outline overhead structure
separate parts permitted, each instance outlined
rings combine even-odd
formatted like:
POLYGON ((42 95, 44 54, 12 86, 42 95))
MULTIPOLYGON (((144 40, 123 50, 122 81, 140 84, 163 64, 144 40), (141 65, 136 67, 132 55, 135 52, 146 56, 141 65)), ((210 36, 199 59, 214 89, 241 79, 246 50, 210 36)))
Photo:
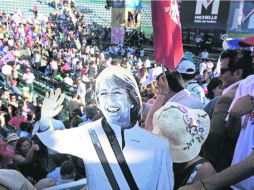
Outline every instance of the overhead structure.
POLYGON ((114 44, 119 44, 124 45, 124 38, 126 29, 131 28, 139 28, 140 26, 141 12, 141 0, 114 0, 112 1, 111 22, 111 43, 114 44))

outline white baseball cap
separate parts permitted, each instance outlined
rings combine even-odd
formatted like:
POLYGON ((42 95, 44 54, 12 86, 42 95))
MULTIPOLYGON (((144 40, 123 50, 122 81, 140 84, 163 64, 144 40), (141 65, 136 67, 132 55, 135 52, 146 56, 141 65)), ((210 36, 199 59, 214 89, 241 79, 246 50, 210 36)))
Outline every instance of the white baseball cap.
POLYGON ((194 74, 196 71, 195 64, 193 62, 186 60, 182 60, 177 68, 177 71, 182 74, 194 74))

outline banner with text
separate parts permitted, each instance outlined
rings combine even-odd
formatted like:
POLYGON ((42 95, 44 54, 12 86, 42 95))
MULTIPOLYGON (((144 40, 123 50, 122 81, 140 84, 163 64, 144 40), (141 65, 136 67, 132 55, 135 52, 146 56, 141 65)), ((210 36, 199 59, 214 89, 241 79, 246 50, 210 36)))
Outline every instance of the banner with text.
POLYGON ((125 17, 126 23, 125 23, 126 25, 124 26, 132 28, 136 28, 141 26, 141 11, 140 9, 136 9, 126 8, 125 11, 125 17))
POLYGON ((213 29, 217 29, 226 30, 226 26, 228 18, 230 5, 230 0, 227 1, 223 0, 196 0, 192 1, 182 1, 180 4, 180 16, 183 29, 184 28, 195 28, 206 29, 208 28, 213 29))

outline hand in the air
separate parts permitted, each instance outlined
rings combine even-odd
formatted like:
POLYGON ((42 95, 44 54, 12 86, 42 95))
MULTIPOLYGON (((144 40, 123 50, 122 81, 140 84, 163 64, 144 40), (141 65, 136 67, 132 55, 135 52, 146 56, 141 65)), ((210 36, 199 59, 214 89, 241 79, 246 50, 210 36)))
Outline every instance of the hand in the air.
POLYGON ((167 79, 165 74, 162 74, 159 78, 158 84, 159 92, 165 95, 169 93, 169 88, 167 79))
POLYGON ((41 115, 44 116, 49 116, 47 117, 51 118, 57 115, 61 111, 63 106, 62 105, 63 102, 65 97, 64 94, 61 94, 61 90, 59 89, 56 90, 49 93, 50 92, 47 92, 42 105, 41 115))

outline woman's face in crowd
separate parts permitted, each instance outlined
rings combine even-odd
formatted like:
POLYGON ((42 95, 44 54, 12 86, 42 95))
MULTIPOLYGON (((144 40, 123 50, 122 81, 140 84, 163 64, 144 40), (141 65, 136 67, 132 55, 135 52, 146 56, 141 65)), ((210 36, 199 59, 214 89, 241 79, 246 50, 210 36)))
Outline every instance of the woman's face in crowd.
POLYGON ((112 79, 108 79, 100 85, 100 88, 98 96, 99 98, 98 106, 102 112, 108 123, 112 125, 119 125, 124 127, 130 123, 130 112, 131 104, 128 97, 127 91, 121 87, 116 84, 115 83, 112 79))
POLYGON ((27 140, 25 141, 21 144, 20 150, 24 153, 27 154, 29 150, 31 147, 31 145, 29 141, 27 140))

